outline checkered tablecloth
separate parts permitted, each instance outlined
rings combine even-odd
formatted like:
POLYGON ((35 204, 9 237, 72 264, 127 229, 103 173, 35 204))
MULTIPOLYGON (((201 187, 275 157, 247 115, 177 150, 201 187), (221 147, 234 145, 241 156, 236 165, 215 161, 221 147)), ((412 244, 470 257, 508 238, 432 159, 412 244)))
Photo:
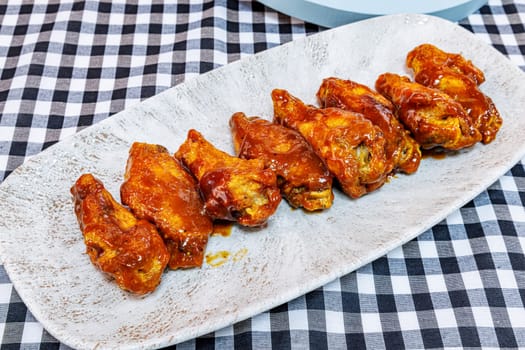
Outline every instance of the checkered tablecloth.
MULTIPOLYGON (((31 156, 86 127, 189 78, 252 54, 324 29, 275 12, 254 1, 153 1, 149 3, 122 0, 82 1, 59 1, 0 4, 0 182, 31 156)), ((525 171, 522 161, 476 198, 416 239, 352 273, 279 307, 210 334, 177 345, 176 349, 250 349, 273 348, 277 349, 406 348, 525 348, 525 171)), ((521 68, 525 70, 525 0, 490 0, 487 6, 459 23, 496 48, 521 68)), ((68 348, 47 333, 22 302, 4 270, 0 265, 0 349, 68 348)))

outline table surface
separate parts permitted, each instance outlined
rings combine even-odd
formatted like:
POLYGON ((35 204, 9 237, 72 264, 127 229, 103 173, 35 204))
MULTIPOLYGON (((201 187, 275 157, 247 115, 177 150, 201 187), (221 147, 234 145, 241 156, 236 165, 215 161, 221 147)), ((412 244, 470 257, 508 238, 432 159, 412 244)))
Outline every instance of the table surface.
MULTIPOLYGON (((57 142, 132 105, 194 76, 253 54, 325 29, 278 13, 254 1, 181 1, 169 3, 154 1, 147 5, 133 5, 124 1, 66 1, 37 5, 26 2, 16 5, 0 5, 0 182, 25 160, 57 142)), ((363 267, 299 298, 249 319, 175 346, 179 349, 224 348, 314 348, 463 348, 467 347, 512 348, 525 347, 525 172, 522 160, 496 182, 463 207, 417 238, 363 267)), ((493 0, 459 24, 493 46, 523 70, 525 66, 525 1, 493 0)), ((0 264, 0 348, 69 348, 53 338, 29 312, 0 264)))

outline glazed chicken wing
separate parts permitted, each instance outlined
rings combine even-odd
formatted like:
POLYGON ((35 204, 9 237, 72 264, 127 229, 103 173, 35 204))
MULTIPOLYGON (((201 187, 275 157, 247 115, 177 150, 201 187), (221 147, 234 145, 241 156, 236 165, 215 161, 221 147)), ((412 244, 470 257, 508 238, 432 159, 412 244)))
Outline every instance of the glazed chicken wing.
POLYGON ((284 197, 294 207, 302 207, 307 210, 312 211, 329 208, 332 204, 333 199, 332 184, 332 177, 324 163, 314 152, 312 148, 297 131, 282 126, 257 117, 248 118, 244 113, 234 113, 230 120, 230 127, 232 132, 235 149, 239 157, 246 159, 262 159, 266 167, 272 169, 277 175, 278 184, 284 197))
POLYGON ((470 60, 466 60, 462 55, 444 52, 435 46, 430 44, 422 44, 412 50, 407 56, 407 64, 413 68, 419 70, 424 67, 421 65, 431 65, 434 67, 447 67, 453 72, 467 76, 478 85, 482 84, 485 80, 483 72, 473 64, 470 60))
POLYGON ((415 139, 424 150, 439 147, 449 150, 457 150, 471 146, 481 140, 481 135, 475 127, 467 113, 460 104, 446 94, 439 90, 427 87, 415 82, 411 82, 409 78, 390 73, 386 73, 379 76, 376 82, 376 90, 394 102, 397 110, 398 117, 401 121, 412 133, 415 139))
POLYGON ((360 113, 366 118, 381 129, 386 140, 386 153, 388 158, 392 160, 393 170, 408 173, 412 173, 416 171, 419 165, 421 158, 421 152, 419 146, 394 115, 392 103, 382 95, 363 85, 350 80, 345 80, 331 77, 331 78, 324 79, 317 93, 318 100, 323 108, 330 107, 336 107, 360 113))
POLYGON ((274 121, 299 131, 308 142, 312 145, 314 150, 326 163, 328 168, 337 179, 344 192, 353 198, 357 198, 381 186, 385 181, 388 172, 392 167, 386 157, 385 150, 385 140, 380 129, 374 125, 360 114, 337 108, 320 109, 315 107, 306 105, 301 101, 284 90, 275 89, 272 93, 274 108, 274 121))
POLYGON ((147 221, 138 219, 130 212, 116 201, 104 187, 102 183, 91 174, 83 174, 71 188, 71 192, 74 197, 75 211, 86 246, 86 251, 92 263, 104 272, 113 277, 122 289, 139 294, 145 294, 154 290, 159 283, 169 258, 167 250, 155 226, 147 221))
POLYGON ((502 119, 493 102, 490 98, 481 92, 478 86, 485 80, 482 72, 469 61, 465 60, 462 55, 447 53, 430 44, 423 44, 412 50, 407 56, 406 62, 408 67, 413 69, 416 82, 423 85, 436 88, 444 92, 459 102, 468 113, 475 126, 480 132, 482 136, 482 142, 486 144, 493 141, 502 124, 502 119))
POLYGON ((243 226, 259 226, 264 224, 277 208, 281 200, 280 192, 277 183, 276 174, 270 169, 265 168, 263 160, 257 159, 247 160, 232 156, 217 149, 197 131, 192 129, 188 133, 187 139, 175 154, 193 174, 198 179, 200 188, 205 200, 205 210, 212 218, 236 221, 243 226))
POLYGON ((170 269, 197 267, 202 265, 206 245, 213 228, 212 220, 203 213, 203 202, 200 196, 196 181, 168 151, 164 146, 136 142, 130 148, 124 181, 121 187, 121 198, 124 204, 128 205, 136 216, 153 222, 158 228, 164 240, 170 254, 169 265, 170 269))

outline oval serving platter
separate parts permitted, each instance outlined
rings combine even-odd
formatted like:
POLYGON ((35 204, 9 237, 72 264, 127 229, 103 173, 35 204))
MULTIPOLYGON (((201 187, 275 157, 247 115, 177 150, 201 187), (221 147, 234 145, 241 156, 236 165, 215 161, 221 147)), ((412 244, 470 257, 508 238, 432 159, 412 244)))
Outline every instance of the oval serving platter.
POLYGON ((0 252, 5 267, 17 291, 32 313, 52 335, 69 346, 80 349, 106 348, 141 349, 162 347, 202 335, 270 309, 327 283, 381 256, 433 226, 489 186, 525 155, 525 144, 520 131, 525 129, 525 75, 497 51, 457 25, 441 19, 424 15, 392 15, 354 23, 286 44, 201 75, 121 112, 49 148, 14 171, 0 186, 0 252), (284 201, 265 228, 246 231, 235 225, 229 237, 212 237, 206 251, 211 254, 226 250, 235 257, 216 267, 206 264, 200 269, 166 272, 158 289, 146 297, 137 297, 122 291, 89 262, 74 213, 69 189, 80 174, 90 172, 102 180, 117 199, 130 144, 135 141, 163 144, 173 153, 184 140, 190 127, 197 129, 220 149, 233 152, 228 122, 232 113, 240 111, 270 119, 272 114, 271 89, 284 88, 309 103, 315 103, 315 93, 323 78, 333 76, 351 79, 372 86, 377 76, 385 71, 409 74, 404 65, 405 53, 425 41, 448 51, 461 53, 484 71, 487 79, 481 89, 492 97, 504 119, 504 124, 495 141, 488 145, 478 145, 460 154, 442 159, 424 159, 418 172, 410 176, 398 175, 379 190, 354 201, 337 192, 333 208, 320 213, 307 215, 300 210, 292 210, 284 201), (390 28, 397 28, 394 37, 390 28))

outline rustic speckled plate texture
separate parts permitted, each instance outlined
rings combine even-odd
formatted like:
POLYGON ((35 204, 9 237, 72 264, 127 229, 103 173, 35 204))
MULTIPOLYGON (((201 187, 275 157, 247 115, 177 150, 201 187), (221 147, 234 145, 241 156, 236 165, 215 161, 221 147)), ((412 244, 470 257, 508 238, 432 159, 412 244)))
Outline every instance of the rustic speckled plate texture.
POLYGON ((91 127, 33 157, 11 174, 0 186, 0 249, 5 267, 16 289, 33 314, 53 336, 75 348, 109 348, 138 349, 165 346, 207 333, 257 314, 316 288, 377 258, 436 224, 495 181, 525 155, 525 142, 521 134, 525 127, 525 78, 523 73, 495 50, 455 24, 437 18, 420 15, 395 15, 359 22, 311 36, 259 54, 192 79, 91 127), (223 266, 179 271, 167 271, 158 289, 146 297, 137 297, 122 291, 89 262, 74 213, 69 189, 80 174, 90 172, 102 180, 117 199, 130 144, 135 141, 163 144, 174 153, 191 127, 199 130, 220 149, 233 152, 228 122, 232 113, 238 111, 270 118, 272 113, 270 93, 273 88, 284 88, 310 103, 315 103, 315 93, 323 77, 334 76, 352 79, 372 86, 377 76, 385 71, 409 74, 403 63, 406 53, 415 46, 428 41, 448 51, 462 53, 485 72, 487 80, 481 88, 493 98, 504 119, 504 124, 496 140, 490 145, 481 145, 442 160, 424 159, 418 172, 410 176, 398 175, 378 191, 354 201, 337 192, 334 206, 325 212, 308 215, 283 203, 264 229, 246 230, 235 226, 230 237, 212 237, 207 249, 208 254, 224 250, 232 255, 223 266))

